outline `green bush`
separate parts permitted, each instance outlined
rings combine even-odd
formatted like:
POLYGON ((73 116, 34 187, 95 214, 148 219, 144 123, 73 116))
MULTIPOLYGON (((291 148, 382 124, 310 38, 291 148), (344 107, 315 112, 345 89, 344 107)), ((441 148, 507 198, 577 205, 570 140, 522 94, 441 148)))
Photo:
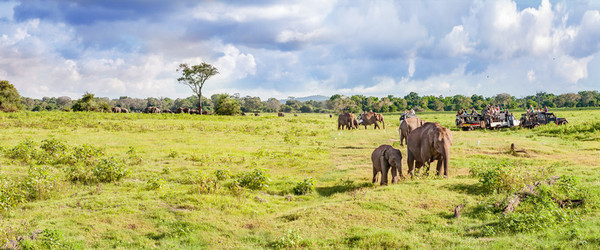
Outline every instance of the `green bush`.
POLYGON ((202 194, 206 194, 215 193, 218 189, 219 188, 217 179, 207 176, 202 175, 200 176, 199 176, 196 182, 198 193, 202 194))
POLYGON ((101 182, 111 182, 118 181, 128 174, 128 171, 122 161, 112 157, 104 159, 100 159, 96 164, 91 164, 88 162, 82 162, 72 165, 66 169, 67 179, 73 182, 80 182, 86 184, 101 182))
POLYGON ((0 211, 6 211, 11 208, 21 203, 24 203, 27 199, 28 195, 25 190, 21 189, 20 181, 9 178, 5 176, 0 174, 0 211))
POLYGON ((29 163, 36 160, 39 154, 36 144, 31 138, 28 138, 7 151, 6 156, 11 159, 21 160, 26 163, 29 163))
POLYGON ((479 178, 479 181, 486 193, 508 193, 517 191, 527 184, 532 184, 536 181, 546 179, 552 171, 552 169, 542 168, 537 169, 533 168, 529 168, 522 166, 520 162, 511 163, 506 161, 500 162, 486 162, 476 165, 469 170, 471 175, 479 178))
POLYGON ((41 147, 41 153, 39 154, 38 161, 41 164, 55 164, 66 163, 65 157, 66 157, 68 147, 65 143, 61 141, 54 138, 49 138, 42 141, 41 147))
POLYGON ((224 170, 219 169, 214 172, 214 174, 217 179, 217 180, 222 181, 229 179, 231 176, 231 175, 230 171, 226 169, 224 170))
POLYGON ((297 195, 304 195, 310 193, 314 190, 314 182, 311 176, 308 178, 307 178, 302 181, 298 182, 294 188, 293 189, 294 194, 297 195))
POLYGON ((242 187, 254 190, 260 190, 266 188, 268 188, 268 186, 270 182, 269 176, 264 172, 264 170, 257 168, 250 172, 247 172, 240 174, 238 178, 239 184, 242 187))
POLYGON ((307 245, 302 236, 292 230, 287 231, 282 237, 274 240, 270 243, 270 247, 277 249, 288 249, 300 247, 306 247, 307 245))
POLYGON ((50 176, 50 168, 42 166, 38 167, 33 166, 30 167, 28 176, 22 180, 21 185, 21 189, 25 191, 27 195, 28 200, 46 199, 50 197, 52 193, 57 187, 57 178, 50 176))
POLYGON ((148 190, 153 190, 160 189, 164 186, 166 182, 161 178, 158 176, 156 176, 147 181, 146 188, 148 190))
POLYGON ((128 173, 128 171, 125 167, 123 162, 113 157, 105 159, 101 159, 99 163, 92 169, 92 173, 95 178, 100 182, 109 182, 118 181, 128 173))

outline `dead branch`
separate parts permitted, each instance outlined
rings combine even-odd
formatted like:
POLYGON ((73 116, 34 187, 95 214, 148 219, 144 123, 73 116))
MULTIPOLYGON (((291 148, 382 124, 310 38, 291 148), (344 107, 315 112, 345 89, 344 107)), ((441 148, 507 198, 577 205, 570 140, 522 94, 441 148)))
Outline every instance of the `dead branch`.
POLYGON ((522 199, 530 195, 534 195, 538 194, 535 191, 536 187, 542 184, 553 185, 559 177, 560 176, 552 176, 546 181, 539 181, 534 183, 534 185, 528 185, 524 187, 523 188, 523 189, 517 192, 510 196, 508 200, 508 204, 504 209, 502 213, 503 215, 507 215, 509 213, 514 212, 514 211, 522 199))

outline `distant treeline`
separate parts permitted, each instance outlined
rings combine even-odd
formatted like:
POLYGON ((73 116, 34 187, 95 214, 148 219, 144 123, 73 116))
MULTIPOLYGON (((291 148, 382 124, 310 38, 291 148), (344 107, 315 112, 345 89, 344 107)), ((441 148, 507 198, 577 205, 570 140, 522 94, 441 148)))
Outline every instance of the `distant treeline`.
MULTIPOLYGON (((475 108, 480 110, 489 105, 500 105, 507 109, 522 110, 529 106, 540 107, 546 106, 550 108, 565 107, 598 107, 600 103, 600 92, 595 91, 583 91, 558 95, 546 93, 539 93, 521 98, 502 93, 492 97, 484 97, 480 95, 466 96, 462 95, 448 96, 420 96, 414 91, 403 97, 396 97, 392 95, 382 98, 359 95, 348 96, 334 95, 327 100, 321 101, 300 101, 292 99, 281 101, 274 98, 263 100, 257 97, 223 94, 216 94, 208 98, 202 98, 203 110, 215 111, 221 100, 226 99, 242 112, 261 112, 326 113, 346 111, 357 113, 362 111, 389 112, 400 112, 411 109, 418 111, 455 111, 465 108, 475 108)), ((21 98, 21 104, 26 110, 39 111, 45 110, 50 111, 54 110, 75 111, 79 110, 98 111, 108 111, 112 107, 119 107, 126 108, 134 112, 140 112, 149 107, 155 107, 174 110, 180 107, 197 108, 199 99, 195 96, 173 99, 167 97, 163 98, 157 98, 151 97, 143 99, 124 96, 117 99, 102 98, 94 97, 93 94, 85 93, 81 99, 75 100, 65 96, 61 97, 45 97, 41 99, 21 98), (88 105, 82 110, 82 104, 88 105)))

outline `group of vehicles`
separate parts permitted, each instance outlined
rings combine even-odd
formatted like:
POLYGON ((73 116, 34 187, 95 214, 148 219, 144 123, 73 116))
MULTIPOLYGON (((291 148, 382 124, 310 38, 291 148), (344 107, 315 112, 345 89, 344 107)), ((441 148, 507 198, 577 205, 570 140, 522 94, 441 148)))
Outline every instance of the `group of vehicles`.
POLYGON ((522 114, 520 119, 517 119, 512 113, 504 112, 497 112, 499 113, 471 114, 462 114, 456 116, 456 125, 463 130, 472 130, 477 128, 486 129, 513 128, 512 127, 520 126, 527 128, 531 128, 550 123, 554 123, 558 125, 563 125, 569 122, 564 118, 557 118, 555 114, 550 112, 530 112, 522 114))

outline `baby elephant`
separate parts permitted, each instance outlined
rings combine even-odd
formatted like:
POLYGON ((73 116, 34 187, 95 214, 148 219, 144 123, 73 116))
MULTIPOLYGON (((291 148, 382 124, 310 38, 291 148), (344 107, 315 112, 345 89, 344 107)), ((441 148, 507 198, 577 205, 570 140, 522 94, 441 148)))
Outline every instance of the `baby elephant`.
POLYGON ((402 155, 400 150, 396 149, 389 145, 381 145, 373 151, 371 158, 373 165, 373 183, 377 183, 377 173, 381 171, 381 180, 380 185, 387 185, 388 183, 387 177, 388 171, 391 165, 392 183, 397 183, 399 177, 402 177, 402 155))

